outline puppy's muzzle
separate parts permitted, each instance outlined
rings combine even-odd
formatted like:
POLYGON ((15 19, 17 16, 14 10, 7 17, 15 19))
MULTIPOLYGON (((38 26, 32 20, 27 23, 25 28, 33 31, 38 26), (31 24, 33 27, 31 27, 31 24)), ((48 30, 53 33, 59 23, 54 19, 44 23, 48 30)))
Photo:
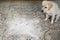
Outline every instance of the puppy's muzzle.
POLYGON ((41 10, 42 13, 45 11, 41 10))

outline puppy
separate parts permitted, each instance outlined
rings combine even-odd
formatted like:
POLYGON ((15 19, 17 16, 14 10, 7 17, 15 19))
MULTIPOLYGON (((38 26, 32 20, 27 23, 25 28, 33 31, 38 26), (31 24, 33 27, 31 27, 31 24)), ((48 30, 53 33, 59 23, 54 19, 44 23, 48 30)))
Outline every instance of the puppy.
POLYGON ((42 4, 43 7, 42 7, 42 11, 41 12, 46 13, 46 18, 45 19, 46 22, 48 18, 51 16, 53 17, 51 18, 51 24, 53 24, 54 23, 55 16, 56 16, 56 19, 55 22, 57 22, 58 19, 59 19, 59 12, 58 12, 59 11, 59 8, 58 5, 55 2, 52 2, 52 1, 43 1, 42 4), (56 15, 57 15, 57 16, 56 15))

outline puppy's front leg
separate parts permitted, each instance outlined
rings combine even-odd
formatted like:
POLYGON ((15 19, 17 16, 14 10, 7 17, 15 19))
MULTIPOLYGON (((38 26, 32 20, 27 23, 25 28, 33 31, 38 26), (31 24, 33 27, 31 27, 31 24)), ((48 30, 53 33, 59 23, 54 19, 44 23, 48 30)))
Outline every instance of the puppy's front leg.
POLYGON ((47 21, 49 17, 47 13, 46 16, 45 21, 47 21))
POLYGON ((59 18, 59 14, 58 16, 57 14, 55 22, 57 22, 59 18))
POLYGON ((52 17, 51 24, 53 24, 55 16, 54 14, 52 17))

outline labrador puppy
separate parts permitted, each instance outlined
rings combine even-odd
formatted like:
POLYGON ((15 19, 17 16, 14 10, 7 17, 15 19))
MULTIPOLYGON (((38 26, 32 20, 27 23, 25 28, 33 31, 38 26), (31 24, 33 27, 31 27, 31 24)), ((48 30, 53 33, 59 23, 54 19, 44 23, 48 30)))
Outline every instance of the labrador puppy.
POLYGON ((41 12, 46 13, 46 16, 45 21, 47 21, 50 16, 52 16, 51 20, 51 24, 55 23, 54 22, 54 18, 56 23, 57 21, 58 20, 60 15, 59 14, 59 8, 57 4, 56 3, 52 1, 46 1, 48 0, 42 2, 42 8, 41 12), (56 20, 55 18, 56 15, 56 20))

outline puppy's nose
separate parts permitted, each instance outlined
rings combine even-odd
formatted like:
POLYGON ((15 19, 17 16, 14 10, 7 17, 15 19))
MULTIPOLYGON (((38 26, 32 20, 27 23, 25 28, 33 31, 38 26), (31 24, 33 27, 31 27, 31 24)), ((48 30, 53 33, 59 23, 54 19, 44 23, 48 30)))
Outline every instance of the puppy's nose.
POLYGON ((40 11, 43 12, 43 10, 40 11))

